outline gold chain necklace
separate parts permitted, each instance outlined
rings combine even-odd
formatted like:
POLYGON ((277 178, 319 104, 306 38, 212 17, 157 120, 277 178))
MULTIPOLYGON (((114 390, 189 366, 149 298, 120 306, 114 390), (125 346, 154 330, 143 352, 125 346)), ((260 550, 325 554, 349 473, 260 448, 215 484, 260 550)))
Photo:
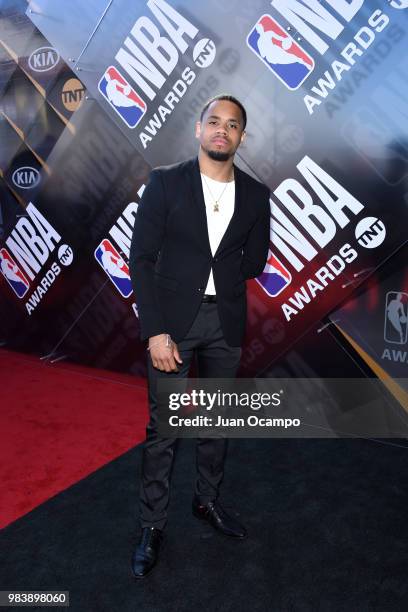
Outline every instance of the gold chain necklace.
POLYGON ((213 207, 213 211, 215 212, 219 212, 219 203, 226 189, 230 182, 234 181, 234 174, 233 172, 232 180, 227 182, 226 183, 221 193, 216 200, 214 197, 207 181, 204 174, 202 174, 205 183, 207 187, 211 197, 214 203, 213 207))

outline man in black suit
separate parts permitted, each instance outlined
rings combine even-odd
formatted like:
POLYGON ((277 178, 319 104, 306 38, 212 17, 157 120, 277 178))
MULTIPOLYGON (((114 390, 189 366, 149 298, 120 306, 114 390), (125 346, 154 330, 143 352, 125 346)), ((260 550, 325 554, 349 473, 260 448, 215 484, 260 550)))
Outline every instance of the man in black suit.
MULTIPOLYGON (((246 112, 242 104, 230 94, 213 97, 205 106, 196 125, 196 136, 200 143, 198 157, 178 164, 153 169, 142 197, 136 217, 129 259, 130 272, 139 314, 142 339, 148 341, 148 378, 150 415, 143 452, 140 498, 141 539, 131 561, 134 577, 141 578, 148 574, 156 564, 163 531, 166 524, 171 470, 176 439, 159 438, 157 431, 157 406, 156 385, 159 377, 187 377, 192 359, 196 355, 199 376, 209 378, 234 378, 239 365, 246 320, 246 280, 262 274, 268 255, 270 223, 269 189, 233 165, 234 154, 245 136, 246 112)), ((227 438, 198 438, 197 443, 197 479, 192 507, 194 516, 208 522, 219 531, 236 539, 246 537, 246 529, 222 508, 218 498, 227 446, 227 438)))

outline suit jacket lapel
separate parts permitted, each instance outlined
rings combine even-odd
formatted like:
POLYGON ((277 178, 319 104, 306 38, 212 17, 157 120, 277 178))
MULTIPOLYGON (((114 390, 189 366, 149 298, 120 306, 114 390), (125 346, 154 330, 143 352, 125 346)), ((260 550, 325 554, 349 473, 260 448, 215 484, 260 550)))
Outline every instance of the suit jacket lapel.
POLYGON ((221 250, 228 244, 228 241, 233 234, 235 228, 240 222, 240 213, 241 213, 246 194, 246 182, 242 173, 234 163, 235 185, 235 195, 234 212, 228 226, 214 255, 218 255, 221 250))
POLYGON ((202 186, 198 157, 191 160, 191 166, 189 163, 185 169, 191 192, 193 205, 194 206, 198 223, 198 237, 205 251, 211 253, 211 249, 209 239, 207 222, 205 204, 202 186))

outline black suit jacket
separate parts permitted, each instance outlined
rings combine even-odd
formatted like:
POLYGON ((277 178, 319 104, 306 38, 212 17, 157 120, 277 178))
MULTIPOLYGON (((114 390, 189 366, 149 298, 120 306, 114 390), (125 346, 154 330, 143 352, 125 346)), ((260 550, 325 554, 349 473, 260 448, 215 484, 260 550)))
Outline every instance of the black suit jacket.
POLYGON ((216 252, 212 255, 209 241, 204 200, 198 157, 181 163, 152 170, 148 183, 143 193, 136 217, 129 257, 129 268, 140 320, 142 340, 161 333, 169 333, 174 341, 178 342, 187 334, 198 311, 212 267, 217 295, 217 305, 222 328, 226 342, 232 346, 240 346, 244 337, 246 318, 246 280, 257 276, 263 271, 268 255, 270 222, 269 189, 235 166, 235 206, 233 216, 216 252))

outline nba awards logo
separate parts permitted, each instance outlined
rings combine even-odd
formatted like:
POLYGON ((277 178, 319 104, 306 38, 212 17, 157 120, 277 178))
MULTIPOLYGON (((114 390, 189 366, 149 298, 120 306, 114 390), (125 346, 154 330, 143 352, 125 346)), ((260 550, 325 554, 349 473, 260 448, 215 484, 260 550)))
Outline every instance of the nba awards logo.
POLYGON ((20 298, 24 297, 29 288, 29 283, 25 276, 19 268, 14 260, 6 249, 3 247, 0 251, 0 269, 4 277, 15 293, 20 298))
POLYGON ((98 88, 101 93, 129 128, 135 128, 146 112, 146 104, 142 99, 135 91, 128 82, 114 66, 109 66, 105 72, 98 84, 98 88))
POLYGON ((247 37, 247 44, 250 48, 288 89, 293 90, 297 90, 305 80, 311 73, 315 66, 313 58, 297 43, 290 36, 270 15, 265 14, 258 21, 247 37))
POLYGON ((290 273, 284 265, 279 261, 280 260, 269 251, 269 256, 263 273, 255 279, 270 297, 276 297, 291 283, 292 277, 290 273))
POLYGON ((404 292, 399 292, 391 291, 386 294, 384 325, 384 340, 388 343, 397 344, 401 345, 406 343, 408 338, 408 294, 404 292))
POLYGON ((128 266, 121 257, 119 253, 108 239, 103 239, 96 249, 94 254, 96 259, 105 272, 122 296, 126 298, 130 296, 132 292, 132 288, 128 266))

